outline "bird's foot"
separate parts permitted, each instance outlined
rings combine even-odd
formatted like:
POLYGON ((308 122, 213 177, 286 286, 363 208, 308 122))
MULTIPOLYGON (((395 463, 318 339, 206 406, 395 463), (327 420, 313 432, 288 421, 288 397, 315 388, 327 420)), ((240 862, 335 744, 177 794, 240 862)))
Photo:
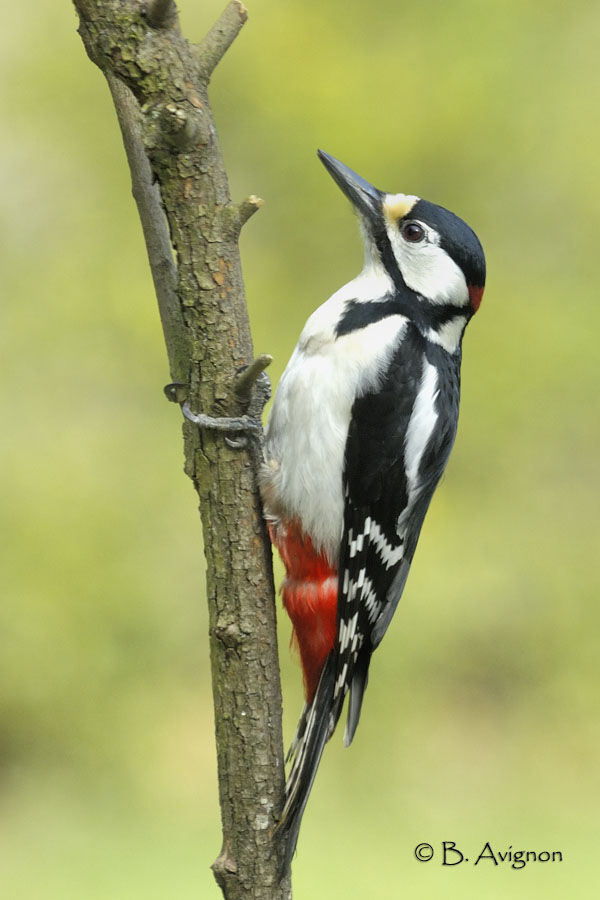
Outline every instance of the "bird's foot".
POLYGON ((225 435, 224 440, 231 449, 242 449, 246 447, 250 437, 261 439, 262 431, 261 414, 271 395, 270 381, 264 369, 273 361, 270 355, 265 354, 255 359, 250 365, 242 367, 235 375, 232 394, 232 402, 248 412, 239 416, 221 416, 215 417, 199 412, 193 412, 189 406, 188 395, 188 385, 179 383, 168 384, 163 390, 168 400, 180 404, 184 418, 203 429, 226 432, 240 436, 236 438, 225 435))
POLYGON ((225 435, 224 441, 231 449, 241 449, 247 446, 249 436, 260 436, 262 429, 261 421, 254 417, 247 415, 236 417, 212 417, 203 413, 192 412, 187 401, 182 404, 183 415, 189 421, 201 428, 210 430, 226 432, 241 435, 236 440, 225 435))

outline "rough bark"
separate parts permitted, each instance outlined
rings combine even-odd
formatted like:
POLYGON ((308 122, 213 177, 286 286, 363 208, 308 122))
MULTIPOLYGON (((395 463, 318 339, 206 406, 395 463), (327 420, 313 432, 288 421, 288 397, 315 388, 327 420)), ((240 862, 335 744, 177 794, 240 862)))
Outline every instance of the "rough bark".
MULTIPOLYGON (((180 33, 176 9, 171 0, 74 0, 86 51, 107 77, 121 126, 157 294, 173 383, 169 397, 212 417, 241 415, 247 409, 249 378, 236 386, 235 373, 254 360, 238 251, 239 229, 261 203, 253 196, 239 204, 232 203, 207 94, 210 75, 246 20, 246 12, 239 0, 233 0, 199 46, 190 45, 180 33)), ((199 495, 206 558, 211 653, 223 843, 212 870, 226 898, 289 898, 289 879, 278 882, 279 850, 273 830, 282 807, 284 782, 280 691, 270 547, 263 522, 257 484, 258 451, 255 440, 233 449, 219 432, 184 423, 185 468, 199 495)), ((254 376, 269 361, 263 358, 253 370, 254 376)))

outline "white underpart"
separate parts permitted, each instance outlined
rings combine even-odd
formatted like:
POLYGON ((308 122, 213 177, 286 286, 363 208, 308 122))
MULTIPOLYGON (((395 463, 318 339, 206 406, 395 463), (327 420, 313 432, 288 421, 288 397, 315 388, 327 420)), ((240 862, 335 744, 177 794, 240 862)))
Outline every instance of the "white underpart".
POLYGON ((335 328, 348 301, 381 299, 392 291, 393 286, 383 267, 370 263, 358 277, 338 291, 310 316, 278 386, 266 433, 264 481, 267 516, 299 519, 316 547, 325 551, 332 562, 337 560, 343 525, 344 502, 342 484, 345 448, 352 406, 356 397, 376 388, 407 325, 405 316, 393 315, 336 339, 335 328))
POLYGON ((419 478, 419 470, 422 458, 435 426, 438 416, 435 406, 438 393, 438 375, 436 367, 425 361, 422 377, 407 429, 405 440, 405 468, 407 476, 409 495, 409 504, 416 491, 420 489, 419 478))

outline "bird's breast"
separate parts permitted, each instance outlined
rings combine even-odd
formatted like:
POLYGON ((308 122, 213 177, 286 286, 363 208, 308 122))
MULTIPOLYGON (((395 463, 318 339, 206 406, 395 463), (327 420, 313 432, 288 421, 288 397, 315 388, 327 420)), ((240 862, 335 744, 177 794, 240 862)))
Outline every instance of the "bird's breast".
POLYGON ((357 397, 376 389, 407 327, 407 320, 401 315, 392 315, 336 339, 330 328, 306 328, 279 383, 266 433, 265 464, 262 480, 266 514, 276 519, 298 520, 316 548, 324 551, 332 563, 336 563, 342 530, 344 498, 342 485, 345 449, 353 403, 357 397))

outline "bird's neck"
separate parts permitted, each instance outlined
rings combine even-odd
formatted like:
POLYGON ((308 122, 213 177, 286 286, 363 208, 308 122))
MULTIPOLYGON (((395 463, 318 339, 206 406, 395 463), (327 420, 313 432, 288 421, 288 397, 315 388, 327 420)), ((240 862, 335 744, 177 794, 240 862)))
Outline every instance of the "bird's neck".
POLYGON ((344 296, 356 298, 354 302, 361 303, 381 304, 381 314, 398 314, 403 315, 412 322, 425 339, 441 347, 450 354, 460 352, 462 337, 471 313, 470 308, 446 302, 437 302, 429 300, 409 288, 401 279, 392 277, 377 255, 370 253, 367 248, 365 256, 365 265, 361 273, 343 289, 344 296))

